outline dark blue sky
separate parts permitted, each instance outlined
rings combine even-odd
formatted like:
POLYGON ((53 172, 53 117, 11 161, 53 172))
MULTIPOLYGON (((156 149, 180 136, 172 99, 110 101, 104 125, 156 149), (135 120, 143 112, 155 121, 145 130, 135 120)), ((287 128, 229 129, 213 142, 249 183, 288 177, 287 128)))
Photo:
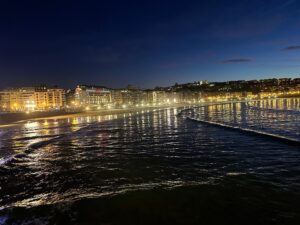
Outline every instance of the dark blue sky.
POLYGON ((143 0, 69 1, 24 1, 2 0, 0 4, 0 87, 20 85, 34 85, 44 83, 71 87, 79 83, 104 85, 112 87, 122 87, 130 83, 142 87, 165 86, 170 84, 200 80, 219 81, 241 79, 257 79, 275 77, 299 77, 300 69, 300 1, 292 0, 251 0, 227 1, 151 0, 143 0))

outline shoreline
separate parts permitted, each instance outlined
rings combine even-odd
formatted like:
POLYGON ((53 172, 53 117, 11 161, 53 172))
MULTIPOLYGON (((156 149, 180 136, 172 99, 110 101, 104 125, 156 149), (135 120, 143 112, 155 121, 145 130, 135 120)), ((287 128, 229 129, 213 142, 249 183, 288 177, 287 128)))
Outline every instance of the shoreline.
POLYGON ((116 109, 94 111, 68 112, 64 111, 44 112, 33 112, 29 114, 23 113, 8 113, 0 114, 0 128, 18 125, 31 120, 36 120, 34 121, 49 119, 63 119, 72 117, 91 116, 100 116, 111 115, 136 112, 146 110, 163 109, 177 107, 189 107, 206 106, 213 105, 226 104, 244 102, 248 102, 265 100, 284 99, 289 99, 287 98, 273 98, 269 99, 265 99, 245 100, 239 100, 219 102, 205 102, 194 104, 178 104, 163 106, 152 106, 140 108, 116 109))
POLYGON ((36 121, 48 119, 50 120, 53 119, 64 119, 73 117, 92 116, 101 116, 121 114, 128 113, 132 113, 147 110, 157 110, 176 107, 180 107, 189 106, 185 104, 184 105, 180 104, 176 105, 165 106, 149 107, 138 108, 118 109, 114 109, 98 111, 93 111, 71 112, 35 112, 30 114, 22 113, 16 113, 0 114, 0 128, 14 126, 19 125, 28 121, 36 121))

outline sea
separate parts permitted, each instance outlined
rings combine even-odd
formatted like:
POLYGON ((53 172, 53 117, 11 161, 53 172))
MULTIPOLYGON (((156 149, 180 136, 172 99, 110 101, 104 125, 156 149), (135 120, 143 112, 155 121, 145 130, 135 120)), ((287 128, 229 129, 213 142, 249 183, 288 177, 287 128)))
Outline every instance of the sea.
POLYGON ((261 224, 296 225, 300 224, 300 97, 286 99, 272 99, 243 102, 218 103, 184 107, 173 107, 157 109, 139 110, 135 112, 102 116, 75 116, 27 121, 0 128, 0 224, 74 225, 101 224, 105 225, 122 224, 139 225, 156 224, 188 224, 257 225, 261 224))

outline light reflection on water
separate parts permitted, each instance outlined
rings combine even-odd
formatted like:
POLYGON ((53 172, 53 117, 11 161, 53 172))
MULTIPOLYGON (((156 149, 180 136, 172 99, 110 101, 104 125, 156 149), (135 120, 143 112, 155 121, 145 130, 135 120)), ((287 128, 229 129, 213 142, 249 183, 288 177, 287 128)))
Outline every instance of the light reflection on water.
POLYGON ((300 99, 298 98, 290 98, 286 99, 277 99, 261 100, 255 101, 251 104, 254 106, 266 109, 275 109, 286 110, 290 110, 299 111, 300 109, 300 99))
POLYGON ((274 99, 272 100, 262 100, 258 101, 227 104, 213 105, 195 108, 195 116, 202 119, 223 124, 245 128, 250 128, 256 130, 276 135, 280 135, 284 137, 296 139, 300 141, 300 122, 299 99, 274 99))
MULTIPOLYGON (((75 132, 90 124, 95 122, 99 123, 105 121, 119 118, 120 115, 106 115, 104 116, 92 116, 72 117, 64 119, 55 119, 35 120, 29 121, 21 125, 5 128, 0 129, 1 140, 0 141, 0 160, 4 162, 7 158, 19 153, 22 153, 29 146, 38 142, 48 140, 52 138, 57 136, 75 132)), ((126 117, 126 113, 122 116, 126 117)))
MULTIPOLYGON (((42 144, 2 165, 0 169, 0 205, 7 206, 32 206, 62 202, 91 197, 96 197, 133 190, 148 189, 159 187, 170 188, 180 186, 200 184, 218 184, 232 178, 241 185, 247 185, 248 180, 255 180, 292 190, 299 188, 300 179, 297 175, 300 171, 299 164, 300 154, 296 147, 270 141, 260 137, 254 137, 236 132, 228 131, 192 122, 176 116, 180 109, 168 109, 116 115, 82 117, 54 120, 31 121, 19 127, 11 127, 1 131, 1 158, 5 159, 23 152, 27 147, 38 143, 42 144)), ((290 121, 298 121, 300 117, 290 112, 276 111, 272 112, 257 109, 244 103, 236 103, 201 107, 196 110, 204 119, 259 128, 261 126, 275 132, 283 130, 289 135, 295 135, 299 123, 294 124, 290 121)), ((293 104, 300 107, 295 99, 293 104)), ((293 109, 290 103, 287 109, 293 109)), ((280 105, 274 102, 272 106, 280 105)))

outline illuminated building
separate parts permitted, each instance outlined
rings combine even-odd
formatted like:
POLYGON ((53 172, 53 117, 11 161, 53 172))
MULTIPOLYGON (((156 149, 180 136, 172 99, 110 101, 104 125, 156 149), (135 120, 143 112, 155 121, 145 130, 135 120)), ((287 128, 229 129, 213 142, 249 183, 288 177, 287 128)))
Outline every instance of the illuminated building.
POLYGON ((0 92, 1 100, 1 107, 2 111, 29 111, 35 110, 36 106, 35 101, 34 91, 35 92, 34 88, 13 88, 11 89, 7 89, 0 92))
POLYGON ((36 87, 24 87, 22 88, 17 88, 7 89, 0 92, 0 105, 2 111, 18 111, 22 112, 27 111, 37 111, 56 110, 64 108, 65 104, 65 93, 63 89, 56 88, 36 87))
POLYGON ((205 101, 218 101, 245 100, 284 97, 296 97, 300 96, 300 78, 291 79, 289 78, 275 79, 253 80, 248 81, 242 80, 210 83, 206 81, 202 81, 183 84, 176 84, 170 87, 157 87, 153 89, 142 90, 130 85, 123 89, 111 89, 101 86, 78 85, 74 90, 68 90, 66 94, 63 89, 57 88, 48 88, 44 86, 36 87, 7 89, 0 92, 0 111, 42 111, 63 109, 67 103, 66 108, 76 110, 86 109, 84 110, 142 107, 178 104, 192 104, 201 103, 205 101))
POLYGON ((112 95, 111 90, 106 88, 107 87, 100 86, 96 86, 78 85, 76 89, 75 88, 74 105, 77 107, 89 107, 98 106, 96 107, 103 106, 107 106, 111 104, 112 102, 112 95))
POLYGON ((147 103, 147 93, 141 90, 137 89, 130 89, 126 88, 128 89, 119 89, 113 90, 113 103, 117 109, 118 108, 119 108, 123 106, 123 105, 127 105, 129 107, 145 104, 147 103))
POLYGON ((153 91, 148 91, 148 103, 151 104, 166 103, 167 101, 167 96, 165 91, 157 90, 153 91))

